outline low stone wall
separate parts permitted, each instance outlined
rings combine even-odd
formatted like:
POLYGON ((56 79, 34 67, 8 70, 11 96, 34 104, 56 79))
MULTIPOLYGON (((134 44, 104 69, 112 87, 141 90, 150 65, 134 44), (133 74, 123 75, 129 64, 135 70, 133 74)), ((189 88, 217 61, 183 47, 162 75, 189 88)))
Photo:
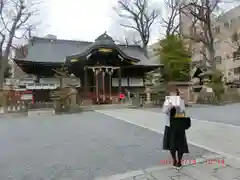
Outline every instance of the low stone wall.
POLYGON ((195 93, 196 103, 201 104, 205 104, 220 105, 224 104, 240 102, 240 93, 239 89, 235 88, 228 88, 230 89, 226 89, 224 94, 221 95, 220 101, 216 98, 214 93, 212 92, 205 92, 195 93))
POLYGON ((6 105, 5 107, 1 106, 3 107, 0 107, 0 114, 11 113, 18 113, 27 112, 28 108, 28 106, 26 104, 22 103, 17 103, 19 104, 11 105, 6 105))
MULTIPOLYGON (((49 109, 51 109, 51 115, 53 110, 52 105, 51 103, 40 103, 32 104, 21 101, 20 100, 17 104, 11 105, 7 105, 3 107, 2 105, 0 108, 0 114, 11 114, 15 113, 24 114, 29 114, 28 112, 31 111, 30 114, 33 114, 31 112, 35 113, 35 111, 38 112, 38 111, 40 112, 35 114, 44 114, 42 110, 40 109, 44 109, 45 113, 47 110, 49 113, 49 109)), ((55 110, 54 113, 55 115, 55 110)))

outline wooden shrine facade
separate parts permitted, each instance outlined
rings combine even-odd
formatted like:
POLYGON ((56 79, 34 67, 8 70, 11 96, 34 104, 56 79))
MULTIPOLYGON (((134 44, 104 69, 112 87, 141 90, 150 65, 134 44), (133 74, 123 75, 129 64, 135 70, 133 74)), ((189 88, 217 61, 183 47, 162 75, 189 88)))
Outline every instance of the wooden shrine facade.
POLYGON ((153 64, 144 54, 142 50, 139 46, 133 46, 117 45, 110 36, 105 33, 95 40, 95 42, 87 42, 52 39, 36 38, 29 43, 28 54, 24 59, 16 58, 14 59, 16 63, 25 73, 34 75, 40 78, 53 78, 55 73, 54 70, 60 67, 66 67, 68 74, 76 77, 80 79, 81 87, 77 88, 78 92, 78 99, 87 99, 94 103, 110 103, 115 102, 120 93, 124 93, 126 89, 130 91, 138 91, 144 88, 144 76, 146 72, 159 68, 160 64, 153 64), (45 59, 40 61, 39 59, 45 59), (73 55, 70 54, 71 51, 73 55))

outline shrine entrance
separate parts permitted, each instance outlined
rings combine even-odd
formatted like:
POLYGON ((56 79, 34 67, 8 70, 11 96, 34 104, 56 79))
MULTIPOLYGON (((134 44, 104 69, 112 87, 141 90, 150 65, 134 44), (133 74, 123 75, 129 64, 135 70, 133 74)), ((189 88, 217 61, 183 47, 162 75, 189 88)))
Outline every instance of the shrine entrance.
POLYGON ((147 69, 140 63, 141 59, 145 59, 145 56, 138 56, 142 53, 140 47, 130 46, 117 45, 111 37, 105 33, 100 36, 87 48, 83 51, 75 55, 67 56, 65 64, 68 68, 69 74, 73 73, 75 76, 80 78, 81 82, 83 82, 81 88, 78 93, 79 95, 80 103, 85 104, 112 104, 119 103, 119 95, 124 92, 131 88, 143 88, 143 79, 144 73, 147 69), (140 80, 140 82, 136 83, 135 79, 140 80))
POLYGON ((109 104, 113 103, 113 102, 121 92, 121 69, 120 67, 108 66, 86 66, 84 69, 84 91, 86 95, 89 92, 91 92, 91 97, 93 104, 109 104), (112 84, 112 80, 113 74, 117 74, 118 76, 118 87, 113 87, 112 84), (90 74, 92 74, 90 80, 88 79, 90 74))

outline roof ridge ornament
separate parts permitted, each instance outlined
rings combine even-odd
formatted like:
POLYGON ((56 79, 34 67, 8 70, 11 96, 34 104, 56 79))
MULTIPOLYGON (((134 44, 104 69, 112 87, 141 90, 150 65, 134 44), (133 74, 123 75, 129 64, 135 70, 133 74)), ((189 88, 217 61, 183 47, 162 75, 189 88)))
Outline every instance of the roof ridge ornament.
POLYGON ((107 40, 108 41, 115 42, 112 37, 107 34, 107 31, 104 32, 104 33, 94 40, 97 41, 106 41, 107 40))

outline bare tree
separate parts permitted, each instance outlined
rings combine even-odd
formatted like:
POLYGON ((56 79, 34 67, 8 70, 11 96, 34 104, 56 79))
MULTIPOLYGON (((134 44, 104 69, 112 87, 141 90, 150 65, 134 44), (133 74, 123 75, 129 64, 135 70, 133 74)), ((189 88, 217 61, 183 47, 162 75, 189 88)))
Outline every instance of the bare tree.
POLYGON ((184 4, 179 0, 164 0, 164 3, 166 7, 167 13, 163 12, 165 13, 163 14, 168 14, 166 18, 165 15, 163 15, 161 16, 161 20, 160 25, 165 28, 165 35, 168 36, 174 34, 179 34, 180 23, 179 21, 180 11, 184 6, 184 4))
POLYGON ((119 16, 125 20, 125 23, 122 23, 121 26, 132 29, 137 32, 138 32, 142 42, 142 46, 146 55, 147 55, 147 46, 149 42, 150 38, 150 34, 152 26, 156 21, 159 16, 160 12, 155 8, 151 7, 151 3, 150 0, 118 0, 118 7, 115 8, 119 16))
POLYGON ((120 44, 129 45, 141 45, 141 38, 140 38, 138 33, 136 31, 130 30, 123 30, 123 32, 121 33, 119 33, 119 30, 118 33, 118 34, 121 34, 120 35, 119 38, 116 38, 115 41, 120 44))
POLYGON ((29 1, 23 0, 1 0, 0 3, 0 88, 4 87, 3 86, 4 80, 4 74, 6 70, 8 63, 9 56, 11 52, 11 47, 12 49, 14 39, 19 39, 24 38, 29 31, 30 28, 31 30, 33 27, 32 23, 30 25, 31 19, 36 13, 38 11, 35 8, 36 3, 30 0, 29 1))
MULTIPOLYGON (((206 49, 206 54, 202 54, 207 58, 205 58, 209 65, 211 69, 215 70, 216 68, 215 58, 214 39, 214 35, 213 22, 212 20, 214 11, 216 10, 221 0, 213 0, 215 1, 209 0, 193 0, 185 7, 187 7, 189 15, 193 17, 195 33, 190 37, 186 37, 197 43, 202 43, 203 45, 206 49), (197 29, 198 31, 195 30, 197 29)), ((205 53, 205 50, 201 52, 205 53)))

